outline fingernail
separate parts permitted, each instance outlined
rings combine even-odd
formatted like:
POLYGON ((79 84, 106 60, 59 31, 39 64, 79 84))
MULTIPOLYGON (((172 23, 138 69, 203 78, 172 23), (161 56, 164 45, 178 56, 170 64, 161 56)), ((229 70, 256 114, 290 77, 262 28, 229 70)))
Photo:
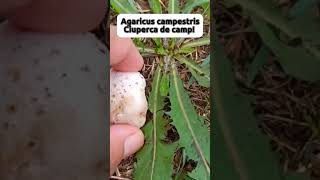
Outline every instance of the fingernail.
POLYGON ((124 156, 127 157, 133 154, 139 150, 142 146, 144 142, 143 135, 142 136, 141 132, 138 132, 136 133, 132 135, 131 135, 125 139, 124 150, 124 156))

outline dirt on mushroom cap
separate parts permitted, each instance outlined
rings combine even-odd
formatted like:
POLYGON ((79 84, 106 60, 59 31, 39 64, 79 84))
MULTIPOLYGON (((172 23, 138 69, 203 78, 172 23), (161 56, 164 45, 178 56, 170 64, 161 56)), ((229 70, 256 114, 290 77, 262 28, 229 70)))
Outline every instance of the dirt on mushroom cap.
POLYGON ((91 33, 67 34, 54 34, 19 32, 12 29, 5 24, 0 24, 0 93, 1 97, 0 108, 0 180, 19 179, 31 180, 44 179, 57 179, 65 180, 75 178, 80 180, 91 179, 101 179, 105 178, 107 150, 106 139, 107 124, 106 120, 107 96, 105 89, 98 87, 106 87, 108 69, 105 52, 106 48, 91 33))
POLYGON ((145 92, 146 82, 143 76, 138 72, 119 72, 110 70, 110 113, 110 120, 112 124, 129 124, 140 128, 145 124, 146 118, 147 108, 148 110, 147 103, 145 92))

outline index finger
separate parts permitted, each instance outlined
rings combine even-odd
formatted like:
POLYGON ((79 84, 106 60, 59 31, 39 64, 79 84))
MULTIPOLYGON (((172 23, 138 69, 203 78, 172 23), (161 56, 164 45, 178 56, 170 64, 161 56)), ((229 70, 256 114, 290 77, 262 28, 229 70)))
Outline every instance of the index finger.
POLYGON ((122 38, 118 37, 116 31, 116 27, 114 26, 110 26, 110 62, 113 69, 120 71, 140 71, 143 65, 143 59, 138 50, 130 38, 122 38))

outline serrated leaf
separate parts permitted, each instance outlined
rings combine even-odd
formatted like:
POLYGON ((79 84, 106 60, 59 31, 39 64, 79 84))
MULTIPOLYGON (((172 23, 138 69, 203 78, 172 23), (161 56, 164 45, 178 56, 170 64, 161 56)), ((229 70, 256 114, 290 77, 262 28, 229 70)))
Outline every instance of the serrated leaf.
POLYGON ((210 45, 210 37, 202 37, 204 38, 200 38, 190 42, 185 43, 180 47, 183 48, 189 48, 202 46, 206 45, 210 45))
POLYGON ((161 72, 160 67, 158 67, 155 74, 152 85, 152 89, 151 94, 148 100, 149 104, 149 109, 153 114, 152 121, 149 121, 142 130, 143 130, 145 137, 145 143, 142 149, 136 154, 137 162, 136 167, 134 173, 134 179, 140 180, 156 180, 171 179, 173 168, 173 160, 176 144, 166 144, 162 141, 165 137, 166 133, 165 125, 167 124, 163 118, 164 113, 163 111, 164 101, 163 103, 164 98, 160 96, 160 88, 161 72))
MULTIPOLYGON (((209 64, 211 63, 207 63, 201 66, 200 66, 193 61, 193 60, 185 58, 181 56, 178 56, 177 59, 178 60, 186 65, 192 74, 193 76, 201 86, 208 87, 210 87, 210 68, 209 64)), ((210 55, 206 58, 205 62, 209 60, 210 60, 210 55)))
POLYGON ((252 17, 260 18, 278 28, 285 33, 292 39, 299 39, 303 40, 303 41, 302 45, 309 51, 314 55, 320 58, 320 50, 313 46, 311 45, 314 45, 308 41, 312 42, 313 37, 308 35, 305 30, 304 26, 298 25, 288 21, 287 17, 284 16, 281 10, 277 6, 275 2, 269 1, 265 1, 243 0, 232 0, 237 3, 238 3, 251 14, 253 15, 252 17))
POLYGON ((161 3, 160 4, 159 0, 148 0, 149 4, 149 5, 151 9, 154 14, 162 14, 162 10, 161 3))
POLYGON ((170 179, 173 171, 173 160, 175 149, 175 144, 164 144, 162 140, 163 140, 165 132, 165 128, 166 123, 159 113, 157 120, 155 128, 153 122, 148 122, 143 129, 143 132, 145 136, 145 143, 142 149, 138 152, 136 156, 137 160, 136 167, 133 175, 134 179, 141 180, 145 179, 152 180, 157 180, 170 179), (154 129, 156 129, 156 137, 157 135, 156 142, 152 140, 154 135, 154 129), (156 149, 156 151, 153 150, 156 149))
POLYGON ((245 0, 232 0, 232 1, 237 3, 252 13, 254 13, 254 15, 263 19, 267 22, 274 25, 293 38, 299 37, 301 35, 295 29, 290 26, 288 21, 287 20, 283 15, 279 8, 277 7, 275 2, 265 1, 245 0))
POLYGON ((112 7, 116 12, 120 14, 120 13, 125 14, 135 14, 139 13, 138 9, 131 3, 127 0, 111 0, 110 3, 112 7))
POLYGON ((183 170, 177 174, 174 178, 174 180, 197 180, 195 179, 194 179, 189 176, 188 177, 188 172, 185 170, 183 170))
POLYGON ((215 39, 213 49, 215 50, 213 54, 213 80, 214 94, 213 98, 214 102, 213 114, 214 124, 212 125, 214 134, 212 141, 214 142, 213 158, 215 165, 213 176, 213 179, 238 180, 282 180, 280 173, 280 168, 275 157, 272 152, 267 137, 263 135, 257 124, 258 120, 255 118, 248 96, 243 95, 238 88, 235 81, 230 60, 225 56, 223 47, 215 39))
POLYGON ((252 15, 252 21, 256 29, 266 46, 271 49, 274 54, 279 57, 279 61, 281 65, 287 73, 297 78, 310 81, 315 81, 320 79, 320 70, 319 72, 320 64, 320 59, 310 53, 302 47, 291 47, 286 45, 280 41, 266 23, 262 20, 252 15))
POLYGON ((200 6, 206 3, 208 3, 211 1, 209 0, 188 0, 182 11, 182 13, 186 14, 190 14, 195 7, 200 6))
POLYGON ((179 0, 169 0, 168 9, 168 13, 171 14, 178 14, 180 13, 179 6, 179 0))
POLYGON ((195 179, 208 180, 210 179, 210 167, 209 163, 210 157, 210 140, 209 133, 208 129, 202 120, 198 115, 195 110, 192 104, 186 91, 184 90, 182 81, 179 77, 174 63, 172 63, 171 68, 171 75, 170 84, 169 97, 171 104, 171 115, 173 122, 173 124, 177 129, 180 138, 179 143, 184 149, 187 156, 197 162, 197 167, 190 173, 190 177, 195 179))
POLYGON ((169 81, 168 74, 165 73, 165 75, 164 73, 161 79, 160 86, 160 95, 163 96, 167 96, 169 92, 169 81))

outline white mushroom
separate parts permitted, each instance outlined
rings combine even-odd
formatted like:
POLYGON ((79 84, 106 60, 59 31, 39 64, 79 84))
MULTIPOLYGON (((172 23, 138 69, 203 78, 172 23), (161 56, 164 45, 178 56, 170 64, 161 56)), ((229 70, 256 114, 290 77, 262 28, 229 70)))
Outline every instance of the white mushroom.
POLYGON ((147 106, 147 102, 145 94, 145 90, 146 84, 144 77, 138 72, 119 72, 110 70, 110 117, 112 124, 129 124, 140 128, 144 125, 146 120, 147 106))
POLYGON ((107 94, 107 76, 109 72, 106 56, 107 49, 92 33, 63 34, 55 34, 24 32, 18 31, 5 24, 0 24, 0 180, 20 179, 27 180, 51 180, 55 179, 64 180, 75 179, 79 180, 98 179, 105 179, 107 151, 106 141, 107 137, 107 94))

